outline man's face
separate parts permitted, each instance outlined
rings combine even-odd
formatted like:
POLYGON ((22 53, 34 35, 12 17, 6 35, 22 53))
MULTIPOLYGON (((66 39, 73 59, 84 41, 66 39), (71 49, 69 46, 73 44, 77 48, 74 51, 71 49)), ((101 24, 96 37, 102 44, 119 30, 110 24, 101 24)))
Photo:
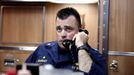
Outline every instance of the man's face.
POLYGON ((56 25, 57 37, 57 39, 60 47, 63 48, 65 47, 62 45, 63 40, 68 39, 68 40, 72 40, 73 36, 77 33, 78 33, 79 29, 77 23, 77 22, 74 16, 69 16, 68 18, 63 20, 58 18, 57 17, 56 23, 57 27, 56 25))

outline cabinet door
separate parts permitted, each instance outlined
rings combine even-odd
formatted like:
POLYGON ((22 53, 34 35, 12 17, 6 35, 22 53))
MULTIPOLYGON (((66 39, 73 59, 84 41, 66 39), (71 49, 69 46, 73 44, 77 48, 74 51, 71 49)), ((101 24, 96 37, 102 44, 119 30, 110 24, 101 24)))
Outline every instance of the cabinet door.
POLYGON ((2 9, 2 23, 1 30, 2 28, 1 33, 2 33, 1 36, 1 43, 25 43, 23 44, 31 43, 33 44, 42 42, 43 41, 42 37, 43 39, 43 24, 42 24, 43 7, 39 6, 3 6, 2 9))
POLYGON ((109 75, 134 75, 133 68, 134 70, 134 39, 133 41, 134 37, 134 28, 133 30, 134 26, 134 7, 133 9, 134 0, 110 0, 110 5, 109 22, 109 42, 108 40, 109 44, 108 46, 109 48, 109 65, 108 63, 109 71, 109 75))
POLYGON ((43 6, 29 6, 23 5, 25 6, 1 6, 1 18, 0 22, 1 26, 0 33, 0 63, 1 69, 0 67, 0 72, 5 72, 7 69, 9 65, 8 65, 5 63, 9 61, 5 61, 8 60, 6 59, 14 61, 15 64, 23 64, 30 54, 32 53, 32 51, 35 50, 37 45, 42 42, 44 41, 44 32, 43 15, 43 6), (27 50, 25 51, 20 51, 22 50, 27 50), (31 51, 28 51, 28 49, 29 50, 33 50, 31 51))

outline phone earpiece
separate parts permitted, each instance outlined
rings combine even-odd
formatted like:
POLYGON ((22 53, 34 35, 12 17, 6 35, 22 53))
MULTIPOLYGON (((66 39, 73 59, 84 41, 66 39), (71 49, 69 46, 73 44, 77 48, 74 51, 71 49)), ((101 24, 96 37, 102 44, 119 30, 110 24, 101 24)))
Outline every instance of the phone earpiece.
POLYGON ((80 29, 79 32, 85 32, 88 36, 89 32, 85 29, 80 29))

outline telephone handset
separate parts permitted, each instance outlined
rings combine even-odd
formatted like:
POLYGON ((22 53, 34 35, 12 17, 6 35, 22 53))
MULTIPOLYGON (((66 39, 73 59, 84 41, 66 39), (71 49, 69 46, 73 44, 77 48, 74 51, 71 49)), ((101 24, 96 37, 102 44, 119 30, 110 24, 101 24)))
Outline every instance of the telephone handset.
MULTIPOLYGON (((70 40, 64 40, 62 43, 65 48, 70 49, 71 49, 71 46, 75 46, 75 39, 74 41, 70 40)), ((84 33, 88 34, 88 31, 84 29, 80 29, 79 32, 86 32, 84 33)))
MULTIPOLYGON (((74 64, 72 68, 73 68, 74 71, 79 71, 78 64, 78 58, 75 59, 74 52, 73 48, 76 48, 75 43, 75 39, 74 41, 70 40, 64 40, 62 43, 64 47, 70 50, 71 56, 74 64)), ((83 29, 80 29, 79 32, 86 32, 84 33, 88 34, 88 31, 83 29)), ((79 51, 75 52, 75 53, 79 54, 77 52, 79 51)))

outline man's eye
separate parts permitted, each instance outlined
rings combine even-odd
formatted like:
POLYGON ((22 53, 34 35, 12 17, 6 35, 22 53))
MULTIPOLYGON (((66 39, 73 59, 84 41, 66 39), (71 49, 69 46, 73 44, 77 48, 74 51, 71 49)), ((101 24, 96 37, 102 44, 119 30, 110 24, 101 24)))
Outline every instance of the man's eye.
POLYGON ((62 31, 62 28, 60 27, 56 27, 56 29, 58 32, 62 31))
POLYGON ((73 30, 71 29, 64 29, 68 32, 71 32, 73 30))
POLYGON ((74 29, 71 27, 67 27, 64 29, 68 32, 70 32, 74 29))

